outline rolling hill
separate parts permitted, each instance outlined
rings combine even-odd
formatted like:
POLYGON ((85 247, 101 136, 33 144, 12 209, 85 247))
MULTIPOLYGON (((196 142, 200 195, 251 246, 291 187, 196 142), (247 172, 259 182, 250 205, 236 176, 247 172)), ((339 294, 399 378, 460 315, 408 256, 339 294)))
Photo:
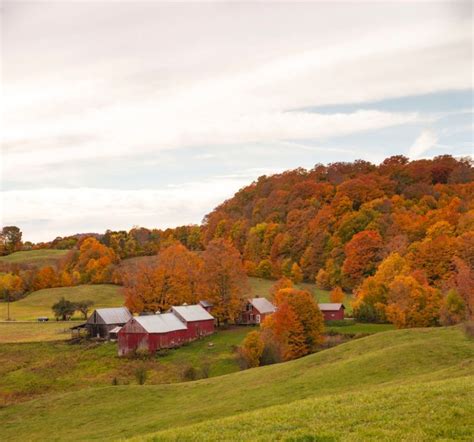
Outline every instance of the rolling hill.
MULTIPOLYGON (((32 293, 20 300, 10 304, 10 316, 16 320, 34 320, 39 316, 45 316, 53 318, 51 306, 63 296, 70 301, 90 300, 94 301, 94 308, 101 307, 114 307, 123 305, 124 300, 121 287, 113 285, 102 284, 104 285, 83 285, 71 287, 65 287, 40 290, 32 293)), ((7 307, 5 303, 0 303, 0 319, 6 318, 7 307)))
POLYGON ((408 440, 458 439, 469 440, 474 433, 474 409, 468 395, 474 394, 474 343, 464 335, 459 327, 389 331, 360 339, 293 361, 193 382, 164 385, 132 385, 85 389, 69 393, 48 395, 25 403, 6 407, 0 410, 0 422, 3 440, 21 439, 26 440, 113 440, 139 436, 156 440, 206 440, 218 438, 224 440, 268 440, 278 438, 290 440, 362 440, 377 437, 386 440, 397 440, 401 435, 408 440))
POLYGON ((4 256, 0 257, 0 262, 8 263, 13 264, 23 264, 32 265, 40 267, 50 265, 54 265, 70 251, 68 250, 44 249, 38 249, 40 250, 22 251, 16 252, 9 255, 4 256))

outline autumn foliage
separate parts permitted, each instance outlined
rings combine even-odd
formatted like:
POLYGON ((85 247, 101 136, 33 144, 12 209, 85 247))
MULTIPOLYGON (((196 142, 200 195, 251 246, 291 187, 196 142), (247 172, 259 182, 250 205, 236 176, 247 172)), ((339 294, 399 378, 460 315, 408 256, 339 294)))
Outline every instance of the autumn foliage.
POLYGON ((213 316, 221 323, 233 322, 239 316, 243 302, 244 296, 248 291, 247 278, 238 252, 231 243, 223 240, 215 240, 209 244, 205 252, 200 256, 190 251, 180 243, 172 244, 151 260, 140 263, 135 266, 130 266, 125 273, 124 279, 126 302, 127 307, 134 312, 150 311, 154 312, 167 310, 173 305, 179 305, 185 303, 192 304, 204 299, 213 303, 213 316))
POLYGON ((249 289, 247 279, 239 252, 229 241, 219 239, 211 241, 202 255, 203 262, 201 282, 203 287, 203 297, 213 303, 213 308, 212 313, 219 323, 226 323, 235 321, 239 314, 243 303, 244 296, 248 293, 249 289))
MULTIPOLYGON (((393 156, 376 165, 360 160, 350 163, 317 164, 310 170, 300 168, 271 176, 263 176, 237 193, 206 216, 202 226, 190 225, 163 230, 135 227, 128 231, 108 231, 102 235, 78 235, 31 246, 72 249, 58 267, 48 266, 38 269, 6 269, 7 273, 22 280, 14 291, 17 297, 35 289, 82 284, 117 283, 125 285, 126 304, 134 311, 167 309, 171 304, 206 299, 214 303, 213 313, 221 324, 235 321, 247 291, 247 275, 276 280, 271 296, 282 305, 262 332, 262 336, 273 336, 284 358, 297 357, 311 350, 306 328, 301 320, 300 300, 305 299, 309 310, 314 313, 310 298, 300 293, 295 299, 293 285, 303 281, 316 283, 319 288, 332 291, 331 300, 341 299, 342 291, 354 293, 353 313, 358 320, 381 322, 389 321, 400 327, 411 327, 459 323, 474 316, 474 168, 471 160, 444 155, 435 158, 412 161, 402 156, 393 156), (140 256, 150 256, 136 265, 122 265, 120 260, 140 256)), ((24 247, 19 229, 9 225, 0 234, 0 254, 11 253, 24 247)))
POLYGON ((173 305, 180 305, 184 303, 196 303, 202 293, 200 289, 200 277, 202 266, 202 260, 179 243, 176 243, 163 250, 158 256, 151 260, 132 265, 126 270, 123 278, 125 287, 125 304, 133 312, 149 311, 154 312, 167 310, 173 305))
POLYGON ((245 368, 249 368, 256 367, 260 365, 260 360, 264 350, 265 345, 261 335, 258 331, 253 331, 248 333, 242 344, 240 348, 240 354, 245 364, 245 368))
POLYGON ((330 293, 330 302, 333 303, 342 303, 344 300, 344 293, 340 287, 335 287, 330 293))
MULTIPOLYGON (((271 176, 262 176, 206 216, 202 231, 203 246, 218 237, 231 241, 241 254, 248 274, 277 279, 285 277, 295 282, 315 281, 319 288, 330 290, 338 287, 356 294, 355 311, 359 319, 378 321, 391 321, 402 327, 438 324, 454 307, 453 289, 464 302, 464 318, 473 316, 474 220, 474 170, 470 159, 456 159, 446 155, 429 160, 410 161, 401 155, 388 158, 378 166, 364 161, 316 165, 312 170, 298 169, 271 176), (377 272, 387 259, 386 269, 403 261, 403 270, 392 276, 377 272)), ((458 320, 463 315, 458 312, 449 316, 458 320)))
POLYGON ((275 299, 277 310, 274 314, 266 318, 262 326, 264 331, 263 336, 268 341, 272 341, 277 344, 282 360, 288 360, 297 358, 313 352, 322 341, 322 335, 324 327, 323 317, 312 295, 308 292, 291 288, 282 289, 276 294, 275 299))

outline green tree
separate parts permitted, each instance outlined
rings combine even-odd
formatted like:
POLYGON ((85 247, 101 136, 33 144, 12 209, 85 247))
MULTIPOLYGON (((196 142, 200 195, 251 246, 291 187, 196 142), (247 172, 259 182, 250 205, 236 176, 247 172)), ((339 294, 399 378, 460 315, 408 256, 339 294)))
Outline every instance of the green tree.
POLYGON ((79 301, 75 303, 76 308, 84 317, 86 320, 91 307, 94 305, 94 301, 90 300, 82 300, 84 301, 79 301))
POLYGON ((70 319, 76 310, 76 305, 72 302, 62 297, 59 301, 52 306, 52 309, 54 313, 56 318, 65 321, 70 319))
POLYGON ((0 254, 9 254, 20 249, 21 247, 22 232, 18 227, 14 226, 4 226, 0 234, 0 254))

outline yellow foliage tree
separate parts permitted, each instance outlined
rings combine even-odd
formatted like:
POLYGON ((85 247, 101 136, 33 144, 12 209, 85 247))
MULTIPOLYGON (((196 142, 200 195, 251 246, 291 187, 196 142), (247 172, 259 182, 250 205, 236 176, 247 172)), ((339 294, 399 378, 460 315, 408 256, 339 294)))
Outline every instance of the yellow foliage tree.
POLYGON ((291 268, 291 279, 295 284, 299 284, 303 279, 303 273, 301 269, 297 263, 293 263, 292 267, 291 268))
POLYGON ((264 342, 259 331, 253 331, 248 333, 240 349, 241 355, 245 359, 247 367, 250 368, 259 366, 261 356, 264 350, 264 342))
POLYGON ((333 303, 342 303, 344 300, 344 293, 341 288, 342 287, 337 286, 331 291, 330 296, 330 302, 333 303))

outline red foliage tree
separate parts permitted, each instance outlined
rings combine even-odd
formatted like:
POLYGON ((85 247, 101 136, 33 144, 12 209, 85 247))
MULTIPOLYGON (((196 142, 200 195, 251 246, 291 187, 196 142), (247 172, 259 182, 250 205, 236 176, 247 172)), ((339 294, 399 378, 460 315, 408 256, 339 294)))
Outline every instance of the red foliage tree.
POLYGON ((364 231, 355 235, 345 246, 345 253, 346 257, 342 268, 345 285, 347 289, 352 289, 361 283, 364 278, 371 275, 375 272, 377 265, 381 259, 381 251, 383 247, 383 242, 379 233, 374 231, 364 231))

